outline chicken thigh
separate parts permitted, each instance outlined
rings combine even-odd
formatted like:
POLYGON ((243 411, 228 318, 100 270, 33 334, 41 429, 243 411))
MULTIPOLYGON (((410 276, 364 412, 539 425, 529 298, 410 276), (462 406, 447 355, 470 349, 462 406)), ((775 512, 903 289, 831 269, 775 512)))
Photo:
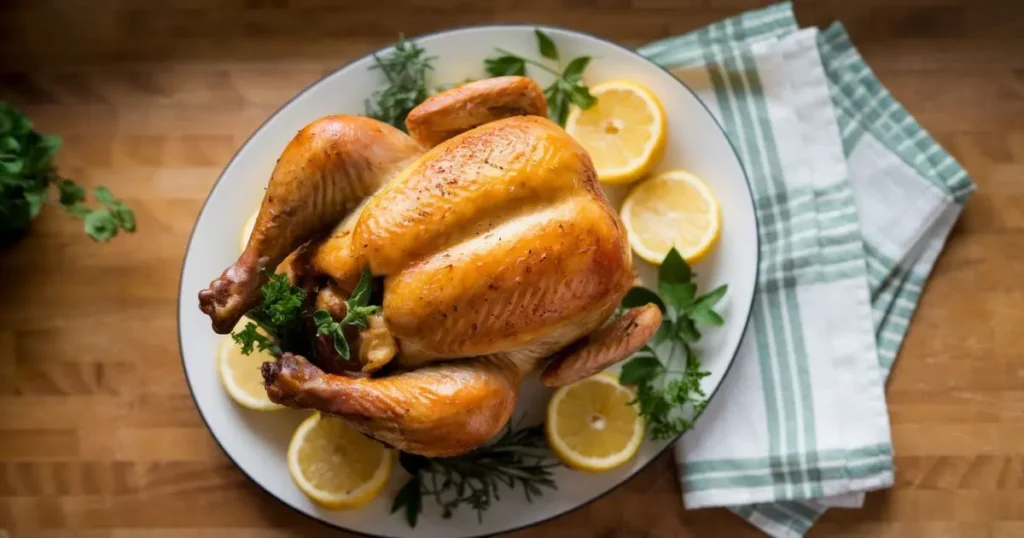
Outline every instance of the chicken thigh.
POLYGON ((359 430, 401 450, 431 456, 448 456, 465 452, 489 440, 508 423, 522 378, 544 367, 542 382, 553 386, 574 382, 625 358, 644 345, 661 324, 661 312, 653 305, 635 308, 618 317, 612 316, 634 280, 631 255, 622 224, 600 188, 589 155, 570 135, 547 119, 543 94, 534 81, 521 77, 501 77, 464 85, 429 98, 410 113, 406 124, 415 139, 374 120, 349 116, 329 116, 302 130, 284 152, 274 171, 248 247, 236 263, 199 295, 202 310, 210 315, 216 332, 227 332, 258 299, 259 273, 311 239, 310 270, 331 281, 321 293, 350 293, 364 267, 383 280, 383 322, 398 344, 397 368, 382 377, 353 377, 328 373, 306 358, 286 353, 277 362, 264 364, 263 373, 270 399, 289 406, 316 409, 342 417, 359 430))

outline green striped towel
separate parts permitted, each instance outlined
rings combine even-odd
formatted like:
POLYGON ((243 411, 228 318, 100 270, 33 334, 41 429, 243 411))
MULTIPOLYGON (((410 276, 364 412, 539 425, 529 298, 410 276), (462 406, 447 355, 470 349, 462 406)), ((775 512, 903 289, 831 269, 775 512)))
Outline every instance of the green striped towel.
POLYGON ((893 453, 884 392, 885 379, 901 345, 927 277, 973 185, 961 166, 934 141, 880 83, 837 23, 824 30, 798 27, 789 2, 738 15, 694 32, 645 46, 639 52, 667 67, 693 89, 715 115, 737 149, 753 190, 761 244, 760 273, 752 320, 733 368, 698 424, 675 448, 685 503, 690 508, 726 506, 773 537, 802 537, 827 507, 860 507, 864 492, 893 484, 893 453))

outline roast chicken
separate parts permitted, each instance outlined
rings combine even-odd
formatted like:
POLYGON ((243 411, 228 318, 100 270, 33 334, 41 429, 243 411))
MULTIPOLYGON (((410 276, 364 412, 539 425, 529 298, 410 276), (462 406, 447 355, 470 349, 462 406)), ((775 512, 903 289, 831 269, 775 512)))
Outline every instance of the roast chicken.
POLYGON ((621 221, 600 188, 590 156, 570 135, 546 118, 546 103, 539 85, 525 77, 502 77, 469 83, 430 97, 407 116, 408 134, 371 118, 341 115, 324 117, 303 128, 286 147, 272 174, 247 247, 236 262, 199 294, 200 308, 211 317, 215 332, 226 333, 258 302, 266 268, 281 270, 316 294, 315 304, 339 319, 345 315, 345 301, 365 268, 383 280, 382 313, 357 339, 364 350, 382 341, 392 344, 372 359, 372 374, 329 371, 317 358, 287 353, 262 367, 266 389, 271 400, 294 408, 311 408, 340 417, 361 431, 400 450, 430 456, 456 456, 487 442, 509 422, 523 378, 537 370, 544 385, 557 386, 577 381, 629 356, 647 342, 661 323, 660 309, 652 304, 617 313, 618 306, 634 280, 631 254, 621 221))

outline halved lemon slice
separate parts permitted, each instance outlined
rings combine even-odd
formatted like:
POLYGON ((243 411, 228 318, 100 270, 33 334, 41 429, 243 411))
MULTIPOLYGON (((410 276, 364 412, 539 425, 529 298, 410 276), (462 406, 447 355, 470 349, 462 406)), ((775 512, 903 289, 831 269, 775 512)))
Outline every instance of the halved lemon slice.
POLYGON ((621 217, 626 228, 631 246, 640 257, 653 264, 660 264, 674 245, 688 263, 698 262, 712 250, 720 234, 721 224, 720 210, 718 202, 706 184, 694 174, 681 170, 676 170, 661 174, 634 187, 623 203, 621 217))
POLYGON ((393 464, 394 452, 359 432, 340 419, 316 413, 302 422, 294 434, 289 445, 287 459, 289 472, 298 487, 315 502, 329 509, 358 508, 375 498, 387 483, 393 464))
POLYGON ((598 99, 595 105, 585 110, 575 106, 571 110, 566 123, 566 130, 588 151, 601 181, 611 183, 628 183, 636 181, 650 172, 660 159, 664 151, 667 133, 665 113, 659 99, 644 86, 629 81, 610 81, 591 88, 591 94, 598 99))
MULTIPOLYGON (((275 361, 274 357, 265 351, 253 350, 252 354, 246 355, 242 354, 241 348, 229 335, 224 338, 219 351, 218 368, 222 384, 232 399, 238 404, 250 409, 265 411, 284 408, 269 399, 264 388, 261 367, 264 362, 275 361)), ((235 329, 238 330, 245 326, 249 319, 243 318, 235 329)))
POLYGON ((595 472, 605 471, 626 463, 636 454, 643 440, 645 430, 643 421, 631 403, 635 393, 622 386, 614 376, 605 373, 601 373, 559 389, 552 396, 547 406, 546 430, 548 442, 554 453, 570 468, 595 472))
POLYGON ((250 236, 254 228, 257 217, 259 212, 259 208, 257 208, 248 219, 243 226, 240 236, 240 251, 244 251, 247 245, 250 236))

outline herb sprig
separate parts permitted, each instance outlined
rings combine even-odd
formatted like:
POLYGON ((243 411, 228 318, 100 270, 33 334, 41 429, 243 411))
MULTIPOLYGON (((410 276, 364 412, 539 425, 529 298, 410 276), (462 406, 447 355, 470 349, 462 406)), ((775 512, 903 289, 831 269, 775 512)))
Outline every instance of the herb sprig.
POLYGON ((364 268, 360 278, 350 297, 346 302, 346 313, 342 321, 336 322, 327 310, 318 310, 313 313, 313 320, 317 328, 317 335, 327 335, 331 337, 335 351, 346 360, 350 360, 350 348, 343 332, 343 327, 351 325, 366 329, 368 322, 368 317, 381 312, 381 307, 376 305, 369 305, 373 278, 369 268, 364 268))
POLYGON ((430 458, 404 453, 400 454, 400 463, 412 476, 401 489, 393 501, 391 513, 402 510, 409 525, 415 527, 422 510, 422 497, 433 497, 442 510, 442 517, 449 519, 458 508, 466 506, 476 511, 479 521, 493 501, 499 500, 499 490, 502 485, 513 488, 520 485, 528 502, 543 494, 544 489, 557 489, 551 469, 560 465, 547 449, 543 428, 539 425, 525 428, 508 427, 494 443, 460 456, 445 458, 430 458))
POLYGON ((650 342, 623 365, 620 376, 620 383, 636 386, 637 393, 633 402, 646 423, 650 436, 656 440, 671 438, 692 428, 693 422, 707 406, 706 394, 701 387, 701 380, 710 374, 704 370, 693 347, 701 337, 697 324, 721 326, 725 320, 712 308, 727 294, 727 285, 720 286, 706 294, 698 296, 693 271, 674 247, 666 257, 659 270, 658 294, 644 287, 635 287, 623 298, 622 307, 627 308, 654 302, 663 311, 663 322, 650 342))
POLYGON ((59 137, 37 133, 28 118, 8 103, 0 101, 0 236, 26 228, 52 197, 51 187, 56 189, 57 203, 68 215, 84 220, 84 232, 95 241, 106 242, 116 236, 119 231, 134 232, 137 227, 134 212, 115 197, 106 187, 100 186, 93 189, 93 195, 100 207, 90 207, 85 204, 86 190, 75 182, 59 175, 52 162, 63 142, 59 137))
POLYGON ((268 280, 261 288, 261 301, 259 306, 249 310, 246 314, 251 320, 239 331, 233 332, 232 337, 240 346, 242 354, 249 355, 256 349, 268 351, 275 356, 280 356, 284 350, 295 351, 291 345, 298 340, 302 325, 302 309, 307 297, 306 291, 290 283, 287 276, 283 274, 268 274, 268 280))
POLYGON ((426 51, 415 42, 407 41, 401 35, 391 54, 380 56, 374 54, 375 65, 370 67, 371 70, 380 70, 387 79, 389 85, 375 92, 365 103, 366 115, 391 125, 404 131, 406 118, 410 111, 428 97, 427 73, 432 70, 432 62, 436 57, 426 56, 426 51))
MULTIPOLYGON (((582 74, 592 59, 588 56, 583 56, 572 59, 561 72, 544 64, 497 47, 496 51, 501 55, 485 60, 485 69, 491 76, 503 76, 512 75, 525 76, 527 64, 538 68, 554 76, 555 80, 544 91, 549 110, 549 118, 564 127, 569 113, 570 104, 574 104, 583 109, 591 108, 597 101, 582 80, 582 74)), ((538 29, 534 30, 541 56, 550 60, 559 61, 559 54, 553 39, 538 29)))

